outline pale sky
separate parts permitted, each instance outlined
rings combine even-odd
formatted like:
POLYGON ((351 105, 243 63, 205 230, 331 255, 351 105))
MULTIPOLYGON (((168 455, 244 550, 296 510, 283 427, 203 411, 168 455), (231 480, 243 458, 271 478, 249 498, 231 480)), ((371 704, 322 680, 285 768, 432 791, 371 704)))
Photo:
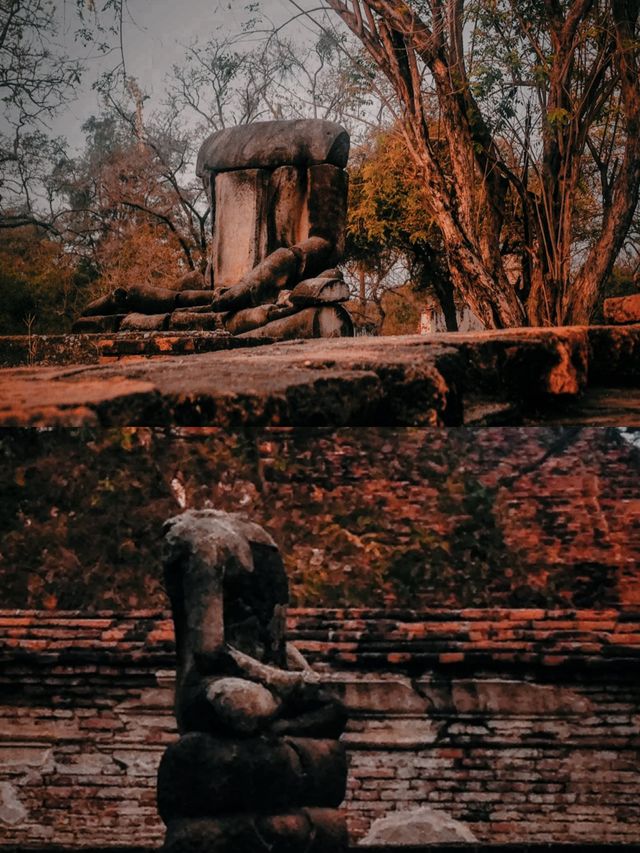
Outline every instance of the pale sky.
MULTIPOLYGON (((136 78, 143 91, 151 96, 149 108, 157 107, 162 99, 165 76, 173 64, 180 64, 184 54, 184 47, 197 38, 203 41, 212 36, 220 38, 239 33, 249 14, 245 9, 248 0, 127 0, 131 18, 125 21, 124 48, 128 74, 136 78)), ((99 112, 99 102, 91 84, 100 71, 111 67, 118 60, 115 55, 103 60, 89 60, 87 72, 77 99, 55 122, 53 130, 66 136, 74 146, 82 142, 81 126, 90 116, 99 112)), ((258 5, 264 17, 278 26, 297 13, 290 0, 260 0, 258 5)), ((62 29, 66 26, 65 49, 73 56, 81 52, 73 39, 74 22, 70 19, 70 0, 56 0, 59 5, 62 29)), ((301 22, 293 22, 285 32, 291 36, 304 37, 306 28, 301 22)), ((305 2, 307 8, 318 7, 317 3, 305 2)))

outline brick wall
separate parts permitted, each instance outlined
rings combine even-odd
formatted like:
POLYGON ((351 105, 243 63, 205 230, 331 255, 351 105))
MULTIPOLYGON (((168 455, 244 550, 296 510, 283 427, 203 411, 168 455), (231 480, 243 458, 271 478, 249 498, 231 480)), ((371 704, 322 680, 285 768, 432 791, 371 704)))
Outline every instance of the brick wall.
MULTIPOLYGON (((373 818, 427 802, 467 823, 481 842, 640 842, 640 614, 610 610, 577 610, 469 609, 414 612, 350 610, 291 610, 289 634, 345 700, 351 712, 346 741, 351 760, 347 808, 353 840, 364 834, 373 818)), ((160 842, 162 830, 155 812, 155 770, 164 745, 176 737, 172 713, 173 643, 171 624, 165 612, 139 611, 121 615, 3 611, 0 615, 0 833, 1 845, 59 845, 73 848, 126 845, 149 847, 160 842)))

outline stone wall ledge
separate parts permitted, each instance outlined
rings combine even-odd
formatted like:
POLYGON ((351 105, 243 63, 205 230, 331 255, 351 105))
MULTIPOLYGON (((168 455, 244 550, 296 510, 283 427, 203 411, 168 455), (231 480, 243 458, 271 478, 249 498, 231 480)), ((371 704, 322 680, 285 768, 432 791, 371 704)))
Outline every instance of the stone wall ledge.
MULTIPOLYGON (((416 673, 434 668, 457 669, 506 668, 527 665, 551 670, 577 666, 585 668, 604 667, 623 671, 640 660, 640 612, 629 610, 606 610, 480 609, 405 611, 291 608, 288 619, 289 637, 314 664, 338 669, 363 668, 370 671, 383 670, 416 673)), ((0 663, 5 667, 20 665, 52 667, 52 676, 64 677, 64 665, 91 665, 99 676, 102 667, 120 666, 132 674, 152 667, 172 669, 174 658, 173 626, 168 611, 143 610, 124 612, 0 611, 0 663)))
POLYGON ((295 426, 508 425, 557 420, 632 426, 640 421, 640 325, 544 329, 530 328, 473 333, 375 338, 351 338, 296 341, 245 348, 246 341, 213 333, 161 333, 0 338, 0 377, 0 426, 166 425, 199 426, 295 426))

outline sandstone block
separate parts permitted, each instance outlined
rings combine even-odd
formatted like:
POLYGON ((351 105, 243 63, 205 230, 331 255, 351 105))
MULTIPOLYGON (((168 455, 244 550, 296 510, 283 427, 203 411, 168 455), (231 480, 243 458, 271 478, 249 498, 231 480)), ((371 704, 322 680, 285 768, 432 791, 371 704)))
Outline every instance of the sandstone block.
POLYGON ((123 288, 116 288, 115 290, 92 301, 86 306, 83 312, 83 317, 96 316, 102 316, 123 313, 127 302, 127 291, 123 288))
POLYGON ((114 314, 112 315, 99 315, 85 316, 78 319, 73 323, 72 332, 77 333, 88 333, 115 332, 119 330, 122 321, 126 315, 124 314, 114 314))
POLYGON ((191 270, 176 280, 169 288, 179 292, 191 290, 199 290, 206 289, 205 276, 198 270, 191 270))
POLYGON ((344 170, 328 164, 310 166, 309 171, 307 203, 308 233, 309 237, 321 237, 329 241, 334 249, 328 264, 337 263, 344 253, 348 191, 348 174, 344 170))
POLYGON ((300 257, 294 250, 286 248, 280 248, 274 252, 243 277, 239 283, 214 293, 212 307, 214 311, 236 311, 266 303, 272 303, 276 301, 279 291, 285 288, 297 279, 300 268, 300 257))
POLYGON ((219 738, 200 732, 191 732, 167 749, 161 761, 158 773, 158 810, 165 824, 177 818, 215 816, 235 811, 251 812, 257 809, 266 813, 303 805, 334 807, 342 801, 346 788, 346 759, 343 749, 337 742, 300 738, 279 739, 264 737, 239 739, 219 738))
POLYGON ((604 315, 606 323, 619 324, 623 324, 640 323, 640 293, 622 297, 617 297, 605 299, 604 304, 604 315))
POLYGON ((244 734, 252 734, 262 727, 277 714, 280 704, 269 690, 261 685, 241 678, 228 677, 217 679, 210 684, 206 692, 207 698, 217 719, 221 724, 231 730, 244 734))
POLYGON ((350 317, 346 310, 339 305, 329 305, 331 306, 305 308, 293 315, 270 322, 259 328, 243 334, 239 337, 272 338, 280 341, 296 339, 346 337, 353 335, 353 325, 350 317))
POLYGON ((322 277, 301 281, 291 292, 290 299, 292 304, 304 307, 343 302, 349 298, 349 288, 342 280, 322 277))
POLYGON ((315 236, 306 239, 295 245, 295 250, 301 255, 301 261, 300 276, 307 279, 316 277, 331 262, 334 255, 334 248, 331 242, 323 237, 315 236))
POLYGON ((476 837, 466 825, 450 817, 446 812, 427 807, 423 807, 409 811, 399 811, 375 821, 367 834, 360 842, 360 846, 419 846, 442 843, 472 843, 477 841, 476 837))
POLYGON ((314 164, 330 163, 341 168, 346 167, 349 151, 349 136, 343 127, 335 123, 322 120, 295 120, 258 122, 215 132, 205 140, 198 154, 196 170, 198 176, 203 177, 209 172, 224 172, 231 170, 254 168, 275 168, 281 166, 308 166, 314 164))
POLYGON ((169 326, 170 314, 146 314, 133 312, 125 316, 120 325, 120 331, 165 331, 169 326))
POLYGON ((226 315, 220 313, 184 310, 178 310, 171 314, 168 328, 178 330, 224 330, 225 326, 224 322, 226 315))
MULTIPOLYGON (((231 315, 226 315, 225 327, 231 334, 240 334, 260 327, 271 321, 288 316, 296 310, 294 307, 285 303, 280 305, 274 304, 268 304, 252 308, 245 309, 231 315)), ((288 291, 282 291, 283 294, 288 291)))
POLYGON ((212 255, 214 287, 219 288, 235 285, 252 269, 265 258, 267 247, 267 233, 265 213, 268 187, 268 173, 258 169, 243 168, 235 171, 217 175, 214 186, 215 198, 215 216, 212 255))
POLYGON ((160 313, 165 312, 169 313, 175 308, 176 302, 177 292, 164 288, 158 288, 142 284, 133 285, 127 289, 126 304, 127 311, 139 312, 149 314, 160 313))
POLYGON ((163 849, 166 853, 183 853, 188 850, 192 853, 261 853, 268 849, 274 853, 343 853, 347 848, 346 819, 337 811, 326 809, 302 809, 270 816, 255 813, 227 816, 216 819, 175 820, 169 824, 163 849))
POLYGON ((270 252, 281 246, 292 246, 309 236, 306 220, 307 174, 305 169, 292 166, 284 166, 277 169, 272 173, 269 186, 268 223, 268 246, 270 252))
POLYGON ((175 304, 177 308, 186 307, 207 306, 211 304, 212 298, 212 292, 208 290, 183 290, 178 293, 176 297, 175 304))

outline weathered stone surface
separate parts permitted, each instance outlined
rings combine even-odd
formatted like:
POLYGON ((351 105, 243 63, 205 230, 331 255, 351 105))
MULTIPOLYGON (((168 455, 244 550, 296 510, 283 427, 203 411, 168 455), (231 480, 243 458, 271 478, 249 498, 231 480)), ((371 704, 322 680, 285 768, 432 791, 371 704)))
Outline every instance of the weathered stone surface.
POLYGON ((309 166, 315 164, 330 163, 341 168, 346 167, 349 150, 349 137, 344 128, 332 122, 320 120, 297 120, 259 122, 216 132, 206 139, 199 151, 196 170, 201 178, 207 171, 222 172, 232 170, 254 168, 275 168, 281 166, 309 166))
POLYGON ((230 812, 273 812, 298 806, 337 807, 344 798, 347 772, 344 748, 335 740, 251 738, 239 739, 221 739, 199 732, 192 732, 185 735, 175 744, 169 746, 163 755, 158 772, 158 810, 166 825, 177 818, 218 816, 230 812))
POLYGON ((346 754, 338 739, 346 721, 341 703, 328 694, 301 654, 286 647, 285 623, 289 584, 276 544, 262 528, 236 515, 212 510, 190 510, 165 523, 164 575, 175 627, 177 662, 175 710, 181 739, 166 749, 158 769, 157 799, 159 815, 168 826, 166 849, 220 850, 233 849, 250 850, 256 838, 265 846, 252 818, 260 812, 266 833, 272 840, 268 849, 305 853, 316 833, 310 819, 280 818, 271 823, 268 815, 303 806, 337 807, 345 797, 347 773, 346 754), (202 824, 183 823, 177 838, 170 825, 175 820, 207 818, 225 816, 202 834, 202 824), (332 740, 317 738, 328 727, 332 730, 332 740), (297 730, 312 737, 291 736, 297 730))
POLYGON ((163 313, 170 313, 176 305, 177 293, 171 289, 154 287, 147 285, 140 284, 131 286, 127 289, 126 306, 128 312, 138 312, 146 314, 163 313))
POLYGON ((163 331, 169 328, 170 314, 153 314, 131 313, 123 318, 120 325, 120 330, 124 332, 127 331, 163 331))
POLYGON ((264 728, 276 715, 280 708, 280 704, 271 691, 259 684, 239 678, 228 677, 218 679, 212 682, 206 691, 206 698, 212 709, 215 719, 220 721, 222 727, 243 734, 254 734, 259 728, 264 728))
MULTIPOLYGON (((231 315, 226 315, 225 324, 225 328, 234 335, 239 335, 265 325, 273 320, 280 319, 294 313, 297 309, 283 301, 283 304, 271 304, 263 305, 253 308, 245 309, 231 315)), ((286 293, 286 291, 281 291, 281 293, 286 293)))
POLYGON ((18 790, 15 786, 8 782, 0 782, 0 824, 4 824, 12 827, 23 823, 28 816, 28 812, 20 799, 18 790))
POLYGON ((28 423, 32 426, 71 426, 94 425, 106 422, 114 423, 123 415, 128 423, 134 417, 157 418, 161 409, 160 398, 156 389, 152 383, 121 377, 111 377, 105 382, 88 379, 84 382, 46 382, 38 389, 35 398, 33 385, 29 375, 31 369, 25 368, 11 385, 11 404, 0 408, 0 421, 3 426, 20 426, 28 423))
POLYGON ((412 845, 419 846, 442 843, 472 843, 478 840, 466 825, 454 819, 445 812, 428 806, 410 811, 400 811, 375 821, 367 834, 360 842, 360 846, 408 846, 412 845))
POLYGON ((82 315, 86 317, 93 316, 100 316, 123 313, 127 303, 127 291, 123 288, 116 288, 115 290, 96 299, 89 303, 85 308, 82 315))
POLYGON ((267 850, 277 853, 292 853, 299 850, 305 853, 341 853, 347 849, 346 819, 335 810, 310 808, 278 815, 249 814, 212 819, 177 820, 169 825, 163 850, 167 853, 183 853, 187 851, 206 851, 212 853, 262 853, 267 850))
POLYGON ((339 261, 344 254, 347 210, 348 186, 348 172, 331 165, 326 164, 309 167, 309 178, 306 215, 308 223, 308 237, 320 237, 330 241, 334 252, 327 258, 327 265, 331 266, 339 261))
MULTIPOLYGON (((44 365, 82 365, 86 367, 93 364, 115 362, 130 356, 162 357, 212 352, 221 350, 254 348, 265 345, 263 341, 242 340, 225 331, 204 332, 191 330, 187 332, 177 330, 169 332, 120 332, 116 334, 77 334, 46 336, 16 336, 0 337, 0 363, 5 367, 31 364, 44 365)), ((199 308, 191 309, 178 309, 174 314, 187 310, 194 313, 200 313, 199 308)), ((205 313, 210 313, 205 306, 205 313)))
POLYGON ((452 684, 451 705, 461 715, 472 712, 498 714, 503 713, 546 716, 574 714, 588 716, 592 709, 592 703, 585 698, 564 687, 555 685, 531 685, 515 680, 511 683, 503 681, 477 683, 460 680, 452 684))
POLYGON ((139 354, 168 355, 160 359, 77 367, 11 368, 0 372, 0 420, 3 425, 29 425, 72 416, 78 423, 217 425, 362 425, 463 424, 467 406, 470 410, 479 400, 497 403, 509 425, 564 422, 608 425, 640 425, 640 326, 560 329, 530 329, 472 334, 306 341, 256 347, 262 339, 236 338, 215 332, 132 335, 4 338, 2 342, 4 363, 45 357, 77 362, 139 354), (145 382, 150 396, 130 398, 123 382, 145 382), (200 351, 188 361, 173 354, 200 351), (201 352, 214 347, 221 352, 201 352), (123 397, 113 394, 122 387, 123 397))
POLYGON ((604 300, 604 317, 606 322, 616 324, 623 324, 640 323, 640 294, 634 294, 629 296, 608 298, 604 300))
POLYGON ((346 720, 341 704, 322 689, 317 678, 300 657, 301 669, 290 670, 283 629, 288 592, 286 575, 276 545, 262 529, 237 516, 211 510, 189 511, 167 523, 166 541, 165 578, 174 616, 178 659, 176 690, 176 716, 180 730, 246 735, 269 730, 282 734, 341 735, 346 720))
POLYGON ((295 245, 296 251, 301 255, 302 261, 299 273, 301 278, 309 279, 319 275, 322 270, 331 262, 334 254, 334 247, 330 241, 321 236, 312 236, 295 245))
POLYGON ((277 850, 284 838, 291 844, 299 845, 299 849, 313 853, 339 853, 347 849, 348 841, 345 815, 337 810, 316 808, 304 808, 298 813, 265 817, 259 816, 256 820, 259 831, 263 838, 277 850))
POLYGON ((114 314, 106 316, 94 315, 79 318, 74 323, 72 327, 72 332, 81 334, 107 332, 115 332, 119 330, 122 321, 126 315, 122 314, 114 314))
MULTIPOLYGON (((589 352, 589 376, 590 384, 603 386, 611 388, 640 387, 640 324, 626 326, 592 327, 588 328, 589 352)), ((627 400, 631 395, 627 392, 627 400)))
POLYGON ((286 248, 280 248, 271 254, 262 262, 243 277, 241 281, 227 288, 215 291, 212 306, 213 311, 236 311, 266 303, 275 302, 279 291, 285 288, 295 280, 299 273, 300 265, 300 258, 293 250, 286 248))
MULTIPOLYGON (((217 679, 236 668, 227 653, 230 646, 264 663, 281 666, 285 664, 284 611, 288 597, 287 579, 277 547, 263 529, 239 517, 212 510, 188 511, 169 521, 166 527, 165 579, 175 621, 178 664, 176 691, 176 717, 181 731, 198 730, 223 731, 233 723, 226 711, 220 718, 216 713, 224 704, 219 691, 211 690, 217 679), (210 697, 212 692, 216 698, 215 704, 210 697)), ((252 731, 257 728, 257 720, 248 720, 245 727, 252 731)), ((274 696, 274 707, 267 717, 278 711, 279 704, 274 696)), ((233 692, 237 697, 237 685, 234 681, 233 692)))
POLYGON ((175 304, 177 308, 181 308, 201 306, 210 306, 212 301, 212 291, 206 290, 183 290, 177 293, 175 304))
POLYGON ((249 338, 264 338, 281 341, 316 338, 339 338, 353 336, 353 326, 349 314, 339 305, 328 305, 321 307, 307 307, 294 314, 290 314, 280 319, 274 320, 261 327, 244 333, 240 337, 249 338))
POLYGON ((215 289, 236 285, 251 270, 264 259, 267 249, 267 237, 266 220, 264 215, 268 185, 268 174, 259 169, 243 168, 240 170, 219 175, 215 179, 215 219, 212 251, 213 279, 215 289))
POLYGON ((318 274, 317 278, 322 278, 335 279, 340 281, 344 281, 344 276, 340 269, 336 268, 330 268, 332 269, 325 270, 318 274))
POLYGON ((181 310, 173 312, 170 316, 168 328, 178 330, 224 330, 226 315, 209 311, 198 311, 181 310))
POLYGON ((349 290, 344 281, 323 276, 303 281, 294 287, 290 296, 290 300, 294 305, 305 306, 315 306, 330 303, 345 302, 349 297, 349 290))
POLYGON ((308 237, 308 225, 305 214, 308 178, 306 169, 292 166, 284 166, 275 170, 271 175, 269 189, 269 202, 267 208, 268 246, 271 251, 280 246, 291 246, 308 237))
POLYGON ((286 737, 283 742, 296 753, 304 779, 300 802, 304 805, 338 807, 344 798, 347 780, 347 761, 344 745, 335 739, 323 739, 307 737, 286 737))

